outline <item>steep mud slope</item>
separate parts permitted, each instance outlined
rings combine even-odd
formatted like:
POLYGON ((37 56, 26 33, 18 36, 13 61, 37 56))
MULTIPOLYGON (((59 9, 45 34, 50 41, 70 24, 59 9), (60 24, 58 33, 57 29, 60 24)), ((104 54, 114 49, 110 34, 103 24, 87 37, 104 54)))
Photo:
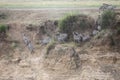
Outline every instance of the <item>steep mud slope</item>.
MULTIPOLYGON (((118 80, 120 79, 119 75, 120 77, 120 53, 116 51, 112 50, 110 50, 109 45, 105 44, 107 45, 102 44, 104 40, 107 43, 109 40, 110 39, 106 37, 108 36, 110 31, 104 31, 100 33, 96 36, 92 38, 89 42, 83 43, 85 44, 80 47, 76 47, 78 46, 73 45, 73 43, 67 43, 63 44, 55 43, 49 50, 48 46, 42 46, 38 44, 34 44, 35 52, 31 54, 27 47, 24 45, 21 35, 21 30, 23 30, 26 28, 21 28, 21 24, 20 27, 18 24, 14 26, 12 26, 10 31, 9 36, 11 35, 11 40, 16 40, 20 43, 14 43, 18 46, 11 48, 13 49, 8 48, 13 51, 12 54, 13 55, 7 55, 1 56, 0 65, 0 79, 3 80, 64 80, 62 79, 67 80, 118 80), (103 37, 97 37, 98 35, 103 37), (108 33, 108 35, 104 35, 107 33, 108 33), (17 32, 15 31, 18 30, 17 32), (20 28, 20 32, 19 30, 20 28), (19 38, 18 36, 19 34, 19 38)), ((31 34, 35 32, 34 31, 27 34, 31 37, 29 38, 32 39, 32 38, 31 34)), ((4 51, 7 53, 7 52, 8 49, 4 51)), ((13 43, 9 43, 12 44, 14 44, 13 43)))
MULTIPOLYGON (((62 43, 57 42, 51 43, 46 45, 36 44, 36 39, 42 37, 49 36, 47 35, 53 36, 55 32, 56 33, 57 29, 54 23, 54 21, 42 21, 46 23, 40 24, 33 24, 22 22, 18 22, 23 19, 22 18, 26 20, 26 21, 30 19, 29 16, 32 15, 31 17, 37 16, 39 17, 32 20, 34 20, 39 18, 40 14, 39 15, 35 15, 31 12, 24 15, 29 17, 20 16, 22 15, 18 11, 13 14, 19 13, 18 15, 13 18, 13 22, 11 21, 6 24, 10 26, 10 30, 7 33, 8 36, 7 39, 8 42, 0 42, 0 80, 120 80, 120 61, 119 42, 120 38, 118 33, 120 32, 112 29, 101 30, 97 35, 90 37, 92 38, 88 41, 83 42, 79 43, 70 42, 62 43), (34 49, 34 53, 30 53, 30 51, 26 45, 24 43, 22 33, 25 33, 33 45, 34 49), (51 34, 42 33, 41 27, 45 27, 46 32, 48 32, 51 34), (17 16, 17 18, 21 18, 17 20, 19 21, 15 21, 17 16), (37 31, 39 33, 39 37, 37 33, 37 31), (113 34, 110 33, 113 31, 113 34)), ((11 15, 8 19, 12 20, 11 15)), ((26 11, 22 13, 25 14, 26 11)), ((85 31, 89 31, 91 30, 87 30, 85 31)))

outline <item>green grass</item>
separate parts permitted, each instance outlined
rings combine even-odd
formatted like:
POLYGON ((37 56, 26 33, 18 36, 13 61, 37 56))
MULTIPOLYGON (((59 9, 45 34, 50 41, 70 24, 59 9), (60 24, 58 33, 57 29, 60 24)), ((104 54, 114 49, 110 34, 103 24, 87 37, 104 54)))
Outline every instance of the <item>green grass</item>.
POLYGON ((120 0, 116 1, 114 0, 110 1, 106 0, 108 1, 99 1, 95 0, 91 1, 93 0, 87 1, 83 1, 85 0, 81 1, 41 1, 31 2, 33 1, 29 2, 22 2, 24 1, 18 2, 10 2, 0 1, 0 8, 67 8, 76 7, 74 8, 79 7, 98 7, 102 5, 104 3, 112 4, 117 6, 120 7, 120 0))
POLYGON ((108 10, 109 11, 104 11, 101 16, 101 25, 103 29, 109 28, 113 26, 114 24, 115 26, 116 21, 115 17, 116 19, 116 13, 114 11, 108 10))
POLYGON ((7 26, 3 24, 0 24, 0 33, 5 32, 6 32, 7 28, 7 26))

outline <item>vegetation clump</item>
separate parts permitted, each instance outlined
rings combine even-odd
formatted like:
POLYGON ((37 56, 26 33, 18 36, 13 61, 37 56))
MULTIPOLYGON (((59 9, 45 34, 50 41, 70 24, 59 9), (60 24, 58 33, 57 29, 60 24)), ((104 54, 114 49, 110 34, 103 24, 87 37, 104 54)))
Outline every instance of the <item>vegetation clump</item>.
POLYGON ((70 33, 71 30, 75 30, 74 29, 73 25, 74 27, 74 22, 78 21, 77 20, 77 16, 73 15, 71 15, 64 17, 59 23, 59 27, 61 32, 70 33))
POLYGON ((65 33, 69 34, 68 35, 68 37, 72 37, 71 36, 73 32, 74 31, 78 31, 78 32, 86 30, 91 28, 92 26, 93 28, 94 23, 94 19, 93 19, 90 17, 86 15, 81 14, 79 15, 68 15, 66 16, 58 22, 58 24, 60 32, 65 33))
POLYGON ((6 33, 7 27, 6 25, 2 24, 0 24, 0 33, 4 33, 2 32, 6 33))
POLYGON ((101 25, 103 29, 110 27, 111 27, 115 24, 116 20, 115 19, 116 15, 114 11, 108 10, 107 10, 103 12, 101 18, 101 25))
POLYGON ((7 36, 6 32, 8 28, 6 25, 2 24, 0 24, 0 41, 5 41, 5 39, 7 36))
POLYGON ((118 27, 117 30, 117 34, 120 35, 120 27, 118 27))

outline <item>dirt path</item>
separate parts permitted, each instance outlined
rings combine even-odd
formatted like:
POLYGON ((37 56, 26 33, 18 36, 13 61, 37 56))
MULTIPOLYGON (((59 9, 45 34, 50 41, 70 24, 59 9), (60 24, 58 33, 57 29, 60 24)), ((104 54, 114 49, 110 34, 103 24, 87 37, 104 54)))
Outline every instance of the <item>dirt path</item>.
POLYGON ((5 8, 7 9, 0 9, 0 12, 6 13, 8 16, 5 20, 0 20, 0 23, 11 23, 15 22, 22 23, 34 23, 34 24, 38 23, 38 24, 42 22, 43 21, 50 20, 54 20, 59 19, 65 16, 65 15, 72 14, 79 14, 84 13, 90 15, 92 14, 93 17, 95 15, 98 14, 98 9, 96 8, 45 8, 33 9, 35 8, 31 9, 15 9, 17 8, 13 9, 9 9, 5 8), (94 11, 94 14, 93 13, 94 11))
MULTIPOLYGON (((28 23, 39 24, 43 21, 50 20, 54 20, 58 19, 57 20, 65 16, 65 15, 72 14, 86 14, 92 16, 94 18, 98 17, 96 16, 99 15, 99 11, 98 8, 37 8, 39 9, 35 8, 30 8, 32 9, 24 8, 20 8, 22 9, 16 8, 5 8, 7 9, 3 8, 0 8, 0 12, 6 13, 8 15, 6 19, 0 20, 0 23, 12 23, 16 22, 21 23, 28 23)), ((116 9, 119 10, 119 9, 120 8, 116 9)))
MULTIPOLYGON (((99 7, 95 7, 85 8, 86 7, 81 8, 77 7, 79 8, 74 7, 76 8, 72 7, 70 8, 0 8, 0 10, 26 10, 24 11, 29 10, 44 10, 42 11, 47 10, 47 11, 50 10, 81 10, 88 11, 93 10, 98 11, 99 9, 99 7)), ((120 10, 120 7, 119 7, 117 8, 116 9, 116 10, 120 10)))

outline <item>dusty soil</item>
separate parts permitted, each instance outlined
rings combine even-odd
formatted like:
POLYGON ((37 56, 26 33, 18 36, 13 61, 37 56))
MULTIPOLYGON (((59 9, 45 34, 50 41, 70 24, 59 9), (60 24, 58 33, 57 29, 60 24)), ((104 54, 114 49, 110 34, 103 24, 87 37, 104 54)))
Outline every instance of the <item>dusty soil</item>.
POLYGON ((116 51, 117 52, 110 51, 107 47, 109 46, 99 45, 95 46, 88 42, 83 46, 81 47, 76 47, 72 44, 74 43, 59 44, 55 45, 56 50, 53 49, 50 51, 51 55, 47 56, 52 58, 47 58, 47 59, 44 57, 46 52, 46 46, 42 46, 38 44, 35 44, 34 41, 33 36, 34 38, 35 31, 31 31, 31 32, 26 30, 26 25, 30 24, 39 25, 43 22, 47 20, 57 20, 64 16, 64 15, 69 13, 71 12, 75 12, 87 14, 93 17, 94 18, 96 18, 99 13, 96 9, 90 10, 78 9, 66 10, 68 9, 58 10, 56 9, 52 10, 0 10, 0 12, 7 14, 7 18, 6 19, 2 19, 1 18, 0 23, 4 23, 8 24, 12 27, 11 28, 8 32, 8 41, 14 41, 7 44, 8 43, 0 43, 0 80, 120 80, 120 53, 116 51), (21 34, 22 32, 26 33, 31 40, 34 45, 35 51, 35 52, 31 54, 27 47, 24 45, 21 34), (74 60, 76 57, 72 57, 72 58, 68 55, 66 54, 71 54, 71 45, 75 50, 77 54, 77 60, 77 64, 79 64, 79 68, 75 69, 69 69, 65 66, 74 65, 74 60), (50 65, 50 69, 45 67, 45 63, 49 63, 50 65), (59 54, 59 50, 61 52, 63 51, 63 55, 59 55, 62 53, 59 54), (56 58, 59 59, 55 63, 56 58), (57 67, 60 70, 56 70, 57 67), (52 65, 56 64, 56 66, 52 65), (61 48, 58 47, 60 46, 61 48), (62 51, 61 50, 62 47, 62 51))

